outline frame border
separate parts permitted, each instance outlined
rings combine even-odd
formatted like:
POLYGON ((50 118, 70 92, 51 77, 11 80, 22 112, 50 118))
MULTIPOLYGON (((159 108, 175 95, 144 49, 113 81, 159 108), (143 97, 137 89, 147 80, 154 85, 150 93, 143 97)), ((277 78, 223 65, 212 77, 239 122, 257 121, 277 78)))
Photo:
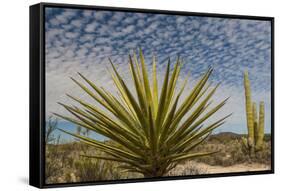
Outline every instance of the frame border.
POLYGON ((125 183, 149 182, 156 181, 179 180, 205 178, 229 177, 236 176, 270 174, 274 173, 275 166, 274 161, 274 110, 275 112, 274 105, 274 17, 225 14, 178 11, 147 9, 134 8, 116 7, 71 4, 49 3, 40 3, 30 6, 30 87, 30 137, 29 141, 30 146, 29 161, 29 184, 39 188, 50 188, 65 187, 80 186, 99 185, 125 183), (45 184, 45 141, 44 137, 45 133, 45 56, 45 8, 48 7, 92 10, 94 10, 131 12, 146 13, 174 15, 207 17, 254 20, 270 21, 271 25, 271 169, 262 171, 234 172, 196 175, 164 177, 156 178, 128 179, 97 181, 66 183, 45 184))

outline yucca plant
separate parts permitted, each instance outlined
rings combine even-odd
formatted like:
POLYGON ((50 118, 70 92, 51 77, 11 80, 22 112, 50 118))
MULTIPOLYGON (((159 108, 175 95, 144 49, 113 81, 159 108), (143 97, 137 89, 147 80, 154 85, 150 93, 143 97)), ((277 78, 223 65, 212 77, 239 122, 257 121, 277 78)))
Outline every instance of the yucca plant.
POLYGON ((187 96, 180 100, 182 94, 186 85, 187 78, 178 91, 176 87, 182 65, 180 59, 177 60, 172 72, 170 70, 170 59, 167 65, 162 87, 158 87, 156 60, 153 58, 152 80, 149 79, 144 57, 140 49, 139 58, 134 54, 133 56, 129 55, 129 66, 136 94, 133 93, 121 76, 112 62, 109 60, 112 66, 111 75, 117 90, 118 95, 116 96, 103 88, 98 86, 83 75, 78 73, 85 83, 83 83, 73 78, 70 78, 100 106, 93 104, 69 95, 79 106, 72 106, 61 103, 58 103, 71 113, 73 117, 64 116, 56 113, 56 115, 66 120, 85 128, 103 135, 109 139, 111 143, 95 140, 91 138, 62 130, 62 131, 75 137, 99 150, 103 151, 107 155, 89 156, 94 158, 120 162, 120 168, 129 172, 137 172, 143 174, 144 177, 159 177, 165 175, 179 163, 185 160, 212 154, 217 151, 212 151, 201 153, 195 153, 191 150, 203 142, 211 133, 216 128, 222 125, 229 114, 216 121, 204 127, 203 123, 226 104, 227 98, 211 108, 211 98, 217 89, 218 85, 213 88, 210 87, 207 82, 212 72, 211 68, 204 74, 187 96))

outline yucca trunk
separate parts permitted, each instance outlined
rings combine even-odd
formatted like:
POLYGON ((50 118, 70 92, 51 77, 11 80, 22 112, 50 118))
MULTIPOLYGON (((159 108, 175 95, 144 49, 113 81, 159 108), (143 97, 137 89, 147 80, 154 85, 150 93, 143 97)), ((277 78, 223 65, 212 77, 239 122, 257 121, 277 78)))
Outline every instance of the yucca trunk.
POLYGON ((144 178, 160 177, 164 176, 166 173, 167 172, 163 171, 162 167, 158 165, 153 166, 153 169, 150 170, 152 171, 145 173, 147 172, 143 173, 144 178))

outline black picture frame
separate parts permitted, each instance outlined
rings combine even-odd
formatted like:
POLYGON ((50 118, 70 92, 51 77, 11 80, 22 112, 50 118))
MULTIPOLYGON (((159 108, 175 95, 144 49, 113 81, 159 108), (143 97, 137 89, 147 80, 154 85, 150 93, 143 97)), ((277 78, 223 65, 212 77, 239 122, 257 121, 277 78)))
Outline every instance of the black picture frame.
POLYGON ((268 17, 242 15, 219 14, 209 13, 202 13, 162 10, 142 9, 114 7, 93 6, 83 5, 62 4, 48 3, 41 3, 31 6, 29 11, 30 15, 30 81, 30 109, 29 146, 29 184, 39 188, 47 188, 91 185, 125 183, 140 182, 157 181, 187 179, 202 178, 219 177, 238 176, 247 175, 270 174, 274 173, 274 17, 268 17), (45 50, 44 11, 46 7, 68 8, 75 9, 82 9, 99 10, 114 11, 135 12, 146 13, 165 14, 189 16, 212 17, 223 18, 255 20, 263 20, 271 22, 271 145, 271 169, 263 171, 222 173, 214 174, 195 175, 185 176, 179 176, 156 178, 132 179, 108 181, 88 182, 68 183, 46 184, 45 181, 45 145, 44 141, 45 131, 45 50))

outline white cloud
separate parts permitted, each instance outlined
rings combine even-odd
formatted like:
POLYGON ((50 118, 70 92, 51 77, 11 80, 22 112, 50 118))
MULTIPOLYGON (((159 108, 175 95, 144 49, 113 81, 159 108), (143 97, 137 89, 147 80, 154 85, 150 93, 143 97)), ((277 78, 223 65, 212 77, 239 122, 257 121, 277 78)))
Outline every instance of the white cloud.
POLYGON ((130 33, 135 29, 134 25, 128 25, 125 29, 124 27, 122 31, 123 35, 130 33))
POLYGON ((179 16, 176 18, 176 22, 179 24, 183 23, 186 19, 187 18, 183 16, 179 16))
POLYGON ((70 24, 77 28, 79 28, 84 24, 81 22, 84 22, 80 19, 75 19, 77 20, 72 20, 70 24))
POLYGON ((82 12, 83 16, 87 18, 87 17, 91 17, 93 12, 94 11, 89 10, 85 10, 82 12))
POLYGON ((48 21, 46 37, 47 105, 47 112, 56 111, 64 113, 65 111, 55 103, 62 100, 70 103, 64 94, 69 93, 76 95, 88 100, 87 96, 83 95, 79 89, 69 80, 69 76, 77 77, 76 72, 81 72, 100 85, 113 91, 112 82, 106 71, 109 56, 114 61, 127 81, 132 85, 129 75, 129 70, 127 65, 128 53, 141 46, 147 56, 149 70, 151 70, 150 60, 152 53, 157 54, 159 63, 158 67, 160 80, 163 76, 164 67, 169 55, 174 61, 179 53, 185 64, 180 81, 182 81, 187 71, 192 72, 191 84, 211 65, 215 70, 211 81, 215 83, 221 81, 222 85, 219 92, 224 92, 215 96, 215 103, 231 94, 231 99, 217 116, 221 116, 227 113, 235 112, 222 129, 229 128, 234 131, 236 127, 241 131, 245 131, 245 119, 243 87, 243 72, 245 68, 249 70, 254 100, 266 100, 267 131, 270 125, 270 50, 270 32, 268 23, 244 20, 233 20, 216 18, 194 17, 178 17, 163 15, 141 14, 130 15, 119 12, 113 14, 89 11, 82 11, 82 17, 74 11, 52 16, 48 21))
MULTIPOLYGON (((56 103, 57 101, 71 104, 72 102, 64 95, 67 93, 88 101, 94 103, 91 99, 69 79, 69 75, 77 79, 77 72, 80 72, 98 85, 103 87, 111 92, 115 94, 116 90, 112 88, 113 83, 108 73, 106 67, 110 68, 107 60, 106 59, 102 62, 86 63, 82 66, 79 62, 65 63, 59 63, 63 65, 52 72, 47 72, 47 111, 51 112, 52 111, 67 114, 63 108, 56 103), (52 101, 56 99, 56 102, 52 101)), ((225 106, 209 120, 209 123, 213 122, 221 117, 231 113, 233 113, 230 119, 228 119, 226 124, 216 131, 223 131, 246 132, 246 125, 244 93, 240 88, 221 86, 213 98, 214 105, 229 96, 231 96, 229 100, 225 106)), ((264 100, 266 107, 266 131, 268 132, 270 128, 270 94, 263 92, 257 92, 253 91, 253 100, 257 101, 264 100)), ((123 63, 117 67, 128 84, 129 87, 133 87, 133 84, 127 64, 123 60, 115 59, 115 63, 123 63)), ((193 78, 191 78, 189 83, 183 94, 183 98, 181 100, 190 93, 190 88, 192 88, 197 80, 193 78)), ((160 70, 158 74, 160 80, 159 84, 161 86, 164 74, 164 70, 160 70)), ((180 85, 183 81, 185 76, 182 74, 179 80, 180 85)), ((151 67, 148 68, 151 72, 151 67)))
POLYGON ((65 37, 73 39, 74 38, 76 38, 81 34, 77 32, 66 32, 65 35, 65 37))
POLYGON ((85 30, 85 31, 89 33, 94 32, 95 32, 99 25, 95 22, 93 22, 91 23, 86 25, 85 30))

